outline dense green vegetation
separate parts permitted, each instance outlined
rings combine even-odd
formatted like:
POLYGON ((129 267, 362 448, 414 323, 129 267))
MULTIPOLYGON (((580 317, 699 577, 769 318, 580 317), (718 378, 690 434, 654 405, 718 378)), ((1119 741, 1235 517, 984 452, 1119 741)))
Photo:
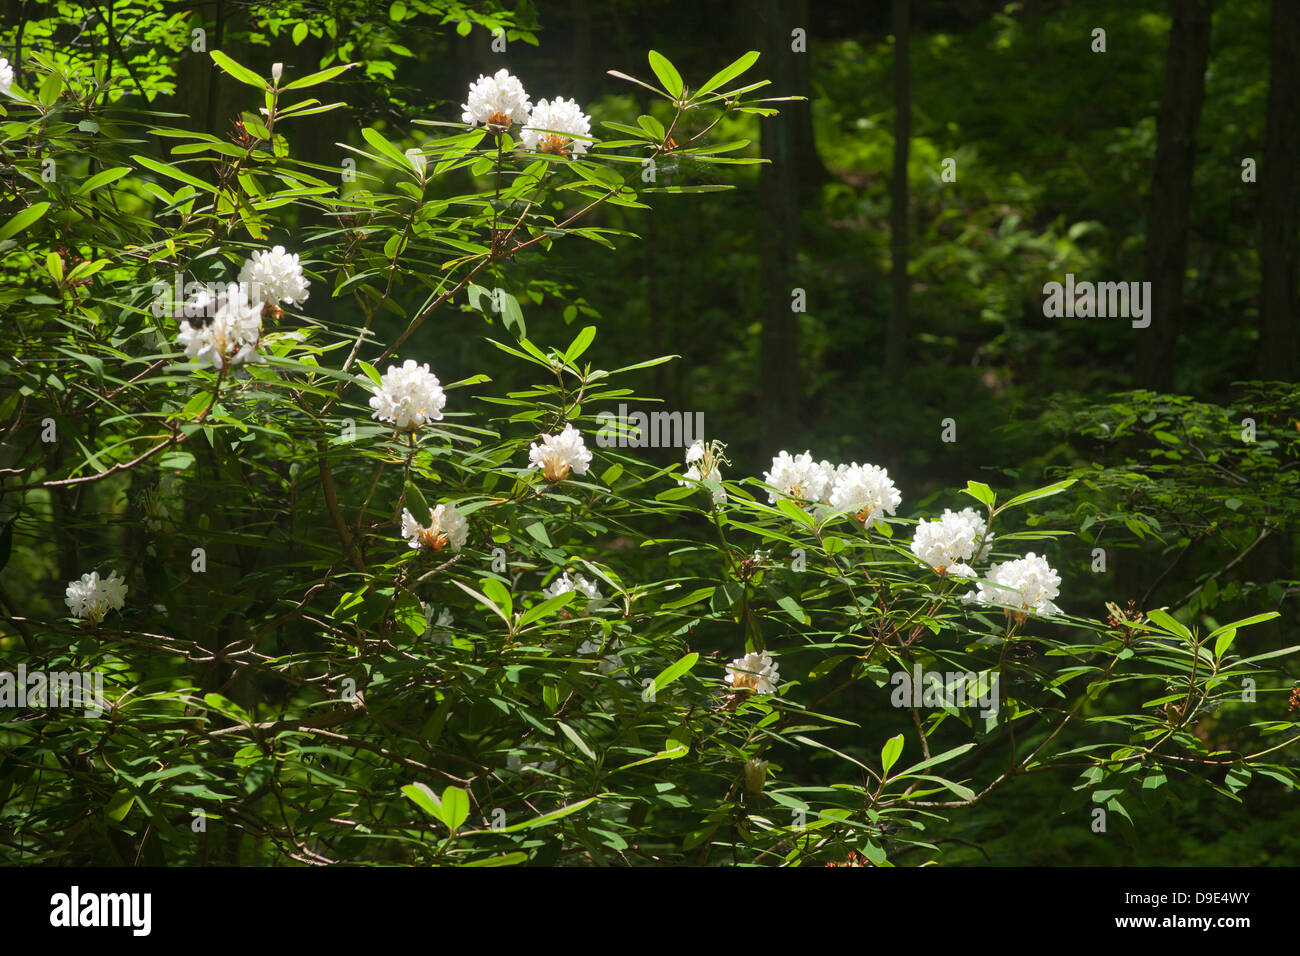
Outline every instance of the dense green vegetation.
POLYGON ((735 3, 181 2, 115 0, 18 4, 0 18, 0 52, 16 72, 0 110, 0 670, 101 674, 108 715, 0 701, 0 862, 15 863, 801 864, 1281 864, 1295 844, 1296 535, 1300 530, 1297 175, 1293 171, 1300 32, 1288 1, 735 3), (185 349, 224 319, 172 313, 174 283, 225 283, 277 245, 298 256, 310 291, 254 307, 248 348, 185 349), (463 119, 470 83, 503 68, 524 83, 537 121, 541 97, 573 97, 590 133, 548 145, 545 125, 463 119), (1078 281, 1156 283, 1155 323, 1050 315, 1045 285, 1078 281), (914 668, 997 678, 993 710, 890 698, 914 668), (710 458, 699 462, 683 440, 636 448, 635 422, 606 427, 619 408, 701 415, 710 458), (968 507, 970 580, 925 558, 925 523, 968 507), (1035 601, 992 585, 1032 551, 1060 575, 1035 601), (124 600, 79 614, 64 590, 92 570, 124 580, 124 600), (569 452, 531 467, 530 448, 569 425, 582 432, 591 467, 569 452), (446 402, 411 429, 383 403, 405 387, 446 402), (745 691, 747 654, 778 663, 780 678, 745 691), (404 359, 428 365, 439 381, 392 382, 404 359), (402 523, 454 504, 423 537, 402 523), (836 476, 821 461, 887 468, 836 476), (900 164, 899 105, 911 120, 900 164), (808 467, 773 460, 810 449, 808 467))

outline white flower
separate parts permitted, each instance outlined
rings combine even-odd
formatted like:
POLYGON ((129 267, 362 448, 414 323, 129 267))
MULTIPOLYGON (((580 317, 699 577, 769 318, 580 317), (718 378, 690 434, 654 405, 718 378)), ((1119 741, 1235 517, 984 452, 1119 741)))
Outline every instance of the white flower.
POLYGON ((1030 552, 1023 558, 993 565, 985 575, 986 581, 977 582, 977 591, 966 596, 981 602, 1004 607, 1006 611, 1022 620, 1030 612, 1049 615, 1062 613, 1053 602, 1058 595, 1061 579, 1044 558, 1030 552))
POLYGON ((462 121, 472 126, 482 123, 492 132, 506 131, 514 122, 527 123, 532 106, 528 95, 519 80, 503 68, 490 77, 482 75, 469 87, 468 102, 463 105, 462 121))
POLYGON ((449 545, 452 551, 458 551, 465 544, 468 533, 468 520, 459 512, 453 502, 430 508, 430 523, 422 527, 409 510, 403 509, 401 532, 411 548, 417 550, 424 549, 436 552, 449 545))
POLYGON ((974 573, 967 565, 984 559, 989 552, 993 535, 986 535, 987 527, 983 518, 971 507, 956 513, 947 508, 940 519, 919 521, 911 545, 911 552, 940 574, 951 572, 960 577, 971 577, 974 573), (978 554, 974 552, 982 538, 984 542, 978 554), (953 570, 958 566, 965 568, 960 572, 953 570))
POLYGON ((761 793, 767 773, 769 762, 755 757, 747 760, 743 768, 744 777, 747 790, 752 793, 761 793))
POLYGON ((0 57, 0 94, 8 94, 14 78, 14 71, 8 60, 4 57, 0 57))
POLYGON ((822 493, 818 501, 824 505, 830 505, 830 496, 838 477, 847 471, 850 466, 844 464, 832 465, 829 461, 823 460, 816 466, 821 470, 824 480, 822 486, 822 493))
POLYGON ((449 608, 443 607, 440 612, 437 619, 427 633, 430 641, 436 644, 445 645, 452 644, 453 634, 449 628, 455 622, 449 608))
MULTIPOLYGON (((507 758, 507 769, 516 773, 555 773, 559 766, 558 761, 542 761, 525 763, 517 753, 510 753, 507 758)), ((535 746, 528 746, 523 749, 544 752, 543 748, 535 746)))
POLYGON ((586 473, 592 456, 585 446, 581 433, 568 423, 559 435, 542 435, 542 444, 532 443, 529 451, 530 467, 540 467, 549 482, 556 483, 564 480, 571 474, 582 475, 586 473))
POLYGON ((750 690, 760 694, 773 693, 779 679, 778 666, 774 660, 765 653, 751 652, 740 658, 733 660, 727 667, 728 672, 725 679, 736 688, 750 690))
POLYGON ((79 581, 74 580, 67 585, 65 601, 73 616, 99 623, 110 610, 119 610, 123 607, 127 590, 124 580, 114 571, 106 578, 100 578, 98 571, 83 574, 79 581))
POLYGON ((604 606, 607 602, 600 592, 597 586, 580 574, 575 574, 571 579, 568 573, 564 572, 561 576, 555 579, 551 585, 543 588, 543 593, 547 599, 570 592, 576 591, 586 597, 588 609, 594 611, 604 606))
MULTIPOLYGON (((618 654, 624 649, 624 644, 616 638, 610 642, 607 654, 603 655, 597 666, 598 673, 609 674, 619 669, 623 664, 618 654)), ((600 652, 602 646, 600 641, 586 640, 577 649, 577 653, 585 655, 596 654, 600 652)))
POLYGON ((827 502, 834 510, 851 512, 867 527, 880 521, 885 513, 893 515, 901 500, 901 495, 888 475, 886 470, 873 465, 860 465, 854 463, 837 472, 827 502))
POLYGON ((274 305, 278 303, 300 304, 307 299, 309 282, 304 276, 298 254, 288 254, 283 246, 278 245, 269 251, 258 251, 245 261, 239 275, 239 282, 249 288, 251 301, 268 303, 274 305))
POLYGON ((713 441, 706 444, 703 440, 697 440, 686 450, 685 463, 690 466, 677 483, 684 486, 699 482, 711 493, 714 506, 720 506, 726 499, 726 491, 722 483, 721 466, 729 463, 723 453, 725 446, 721 442, 713 441))
POLYGON ((430 421, 441 420, 446 397, 437 377, 429 371, 429 364, 417 365, 415 361, 407 359, 402 367, 390 366, 381 379, 381 384, 374 387, 369 403, 374 411, 371 416, 382 421, 392 422, 399 431, 413 431, 430 421))
POLYGON ((174 521, 177 502, 179 483, 173 474, 163 474, 156 486, 150 488, 141 495, 140 502, 146 528, 151 531, 160 531, 166 522, 174 521))
POLYGON ((586 153, 588 142, 572 137, 588 137, 590 133, 590 117, 582 113, 576 101, 558 97, 552 101, 545 99, 538 101, 527 124, 521 131, 521 140, 527 150, 566 156, 572 152, 580 155, 586 153))
POLYGON ((272 65, 271 73, 274 84, 278 85, 282 77, 284 64, 281 62, 277 62, 272 65))
POLYGON ((814 462, 809 451, 793 457, 787 451, 781 451, 772 461, 771 470, 764 475, 764 481, 776 490, 769 492, 769 503, 775 503, 781 495, 805 502, 820 502, 826 493, 827 472, 819 463, 814 462))
POLYGON ((237 283, 231 283, 210 322, 192 327, 188 320, 182 320, 179 327, 178 342, 185 350, 187 356, 218 369, 247 362, 257 363, 265 360, 255 352, 261 335, 262 302, 250 306, 245 290, 237 283))

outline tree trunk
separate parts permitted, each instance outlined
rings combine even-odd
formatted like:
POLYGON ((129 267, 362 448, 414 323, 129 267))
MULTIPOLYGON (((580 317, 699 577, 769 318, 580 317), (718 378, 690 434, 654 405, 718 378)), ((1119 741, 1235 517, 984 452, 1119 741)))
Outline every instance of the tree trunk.
MULTIPOLYGON (((799 285, 795 276, 801 196, 807 198, 820 163, 813 148, 810 112, 808 103, 784 104, 780 115, 761 121, 761 152, 769 162, 762 168, 759 185, 761 220, 759 251, 763 300, 763 318, 759 352, 759 379, 756 386, 761 452, 764 456, 799 434, 800 375, 798 314, 792 310, 792 290, 799 285)), ((797 87, 801 76, 807 84, 806 52, 793 51, 791 30, 808 27, 807 1, 764 0, 758 7, 759 47, 776 95, 807 95, 797 87)))
POLYGON ((1273 0, 1270 27, 1270 65, 1265 144, 1259 182, 1262 210, 1260 257, 1261 275, 1259 373, 1264 378, 1290 381, 1296 369, 1295 321, 1300 302, 1297 244, 1300 206, 1300 178, 1297 174, 1296 158, 1300 151, 1300 128, 1295 124, 1300 107, 1300 5, 1293 0, 1273 0))
POLYGON ((908 299, 910 288, 908 272, 908 211, 909 207, 908 164, 910 145, 911 78, 910 73, 910 0, 892 0, 892 26, 894 38, 894 98, 895 116, 893 166, 890 189, 891 281, 891 307, 886 339, 884 370, 889 379, 896 380, 901 373, 905 357, 908 332, 908 299))
POLYGON ((1188 218, 1192 194, 1197 130, 1205 89, 1205 73, 1211 36, 1211 0, 1172 0, 1173 11, 1158 124, 1157 147, 1152 177, 1146 247, 1146 275, 1151 284, 1150 326, 1136 331, 1138 338, 1138 381, 1145 387, 1165 392, 1173 388, 1178 330, 1182 319, 1188 243, 1188 218))

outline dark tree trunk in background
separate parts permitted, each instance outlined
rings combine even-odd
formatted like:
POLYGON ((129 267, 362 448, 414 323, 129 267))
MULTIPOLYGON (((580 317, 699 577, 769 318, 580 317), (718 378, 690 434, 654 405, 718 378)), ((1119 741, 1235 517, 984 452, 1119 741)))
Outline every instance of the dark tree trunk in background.
POLYGON ((589 101, 591 93, 591 84, 588 79, 592 74, 592 21, 589 0, 571 0, 570 6, 572 49, 569 78, 573 92, 570 98, 575 98, 580 103, 585 104, 589 101))
MULTIPOLYGON (((783 103, 780 115, 761 122, 761 152, 769 162, 762 168, 758 187, 762 221, 758 230, 762 297, 762 332, 759 351, 759 377, 756 390, 761 455, 768 454, 800 433, 799 315, 792 311, 792 290, 800 285, 795 272, 801 202, 813 198, 824 171, 815 151, 809 102, 783 103)), ((758 15, 760 65, 771 80, 773 95, 808 95, 810 90, 808 60, 810 53, 792 51, 792 30, 809 28, 808 0, 763 0, 754 7, 758 15)))
POLYGON ((1297 242, 1300 237, 1300 177, 1297 173, 1297 158, 1300 154, 1300 127, 1296 126, 1300 111, 1300 4, 1294 0, 1273 0, 1269 32, 1269 86, 1264 154, 1259 173, 1262 213, 1260 256, 1261 268, 1259 375, 1268 379, 1290 380, 1296 369, 1296 318, 1300 300, 1297 242))
POLYGON ((1147 227, 1145 270, 1151 284, 1150 327, 1136 330, 1138 355, 1137 384, 1165 392, 1173 387, 1178 329, 1181 323, 1188 245, 1188 222, 1192 193, 1197 131, 1205 90, 1205 73, 1211 37, 1211 0, 1172 0, 1173 13, 1165 69, 1147 227))
POLYGON ((897 379, 903 369, 908 333, 908 298, 910 286, 908 272, 908 223, 909 195, 907 170, 910 145, 911 78, 910 73, 910 0, 892 0, 892 27, 894 38, 894 75, 895 139, 890 194, 891 274, 891 304, 885 351, 885 375, 891 379, 897 379))

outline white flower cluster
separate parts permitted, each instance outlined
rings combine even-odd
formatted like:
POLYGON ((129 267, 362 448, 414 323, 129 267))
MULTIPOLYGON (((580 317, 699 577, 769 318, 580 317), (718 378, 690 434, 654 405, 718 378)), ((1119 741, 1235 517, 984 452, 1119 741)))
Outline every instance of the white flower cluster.
POLYGON ((782 496, 805 502, 826 503, 833 471, 828 462, 817 463, 808 452, 793 456, 782 450, 772 461, 771 469, 764 474, 764 481, 775 490, 769 492, 769 502, 774 503, 782 496))
POLYGON ((530 467, 540 468, 548 482, 557 483, 566 480, 570 474, 583 475, 587 472, 592 456, 586 448, 581 433, 566 423, 564 430, 557 435, 544 434, 540 444, 535 442, 530 445, 529 453, 530 467))
POLYGON ((462 121, 472 126, 483 124, 492 132, 502 132, 515 123, 527 123, 532 107, 531 101, 520 80, 503 68, 490 77, 483 75, 469 87, 468 102, 462 105, 462 121))
MULTIPOLYGON (((597 665, 598 672, 602 674, 610 674, 623 666, 620 654, 625 648, 624 643, 615 637, 609 644, 597 665)), ((578 654, 591 655, 600 653, 602 649, 601 641, 586 640, 577 649, 578 654)))
POLYGON ((462 121, 473 128, 481 124, 491 133, 503 133, 516 124, 521 124, 520 141, 526 150, 564 156, 581 155, 586 152, 591 131, 590 116, 583 113, 576 100, 559 97, 539 100, 534 106, 520 80, 503 68, 490 77, 482 75, 470 85, 466 104, 462 104, 462 121))
POLYGON ((235 366, 246 362, 257 363, 265 361, 256 351, 261 335, 262 302, 250 306, 245 288, 232 282, 211 321, 205 324, 191 325, 188 319, 182 320, 179 327, 178 342, 184 349, 186 356, 220 370, 227 366, 235 366))
POLYGON ((97 623, 101 622, 110 610, 120 610, 124 605, 127 590, 125 580, 112 571, 107 578, 101 578, 97 570, 82 575, 81 579, 72 581, 67 585, 65 601, 73 616, 97 623))
POLYGON ((991 566, 985 576, 987 580, 977 582, 977 590, 966 595, 966 599, 1003 607, 1008 614, 1022 620, 1030 613, 1049 615, 1061 614, 1060 609, 1053 602, 1058 595, 1061 578, 1045 559, 1030 552, 1024 557, 991 566))
POLYGON ((527 124, 520 132, 522 144, 528 150, 566 156, 571 154, 585 155, 588 143, 582 137, 590 137, 590 116, 583 113, 575 100, 558 97, 551 101, 545 99, 539 100, 527 124))
POLYGON ((12 85, 14 77, 14 71, 8 60, 4 57, 0 57, 0 94, 8 94, 12 85))
POLYGON ((739 690, 746 690, 761 694, 774 693, 779 679, 778 665, 767 653, 751 652, 740 658, 734 659, 727 667, 726 681, 739 690))
POLYGON ((425 633, 431 643, 442 645, 452 645, 454 635, 450 628, 454 621, 454 617, 448 607, 442 607, 436 620, 425 633))
POLYGON ((369 405, 374 411, 371 417, 391 423, 400 431, 414 431, 430 421, 442 420, 446 397, 438 379, 429 369, 429 364, 418 365, 414 360, 407 359, 401 367, 390 366, 378 385, 373 387, 369 405))
POLYGON ((459 511, 453 502, 430 507, 430 520, 428 526, 422 526, 407 508, 403 510, 401 525, 402 536, 407 539, 410 548, 435 552, 449 546, 453 552, 461 549, 467 540, 468 530, 468 521, 459 511))
POLYGON ((727 496, 725 488, 722 483, 722 465, 729 464, 723 453, 725 445, 717 441, 706 443, 701 439, 696 441, 686 450, 685 461, 689 467, 678 484, 685 486, 698 483, 711 492, 713 506, 718 506, 725 502, 727 496))
POLYGON ((987 533, 987 526, 983 518, 971 507, 955 513, 946 508, 940 519, 918 521, 911 547, 911 552, 940 574, 948 574, 958 577, 976 577, 971 565, 987 557, 993 536, 987 533))
POLYGON ((604 606, 607 602, 600 592, 597 586, 582 575, 575 573, 572 578, 565 571, 549 585, 543 588, 543 593, 546 598, 550 598, 573 591, 580 593, 586 598, 588 610, 594 611, 604 606))
POLYGON ((830 488, 828 503, 834 510, 852 513, 867 527, 882 521, 885 513, 892 515, 901 502, 901 496, 885 469, 872 465, 860 465, 853 463, 847 466, 838 466, 833 477, 829 478, 830 488))
POLYGON ((769 503, 775 503, 782 496, 803 502, 826 505, 836 510, 851 513, 867 527, 883 520, 885 514, 893 515, 901 502, 901 495, 885 469, 873 465, 845 464, 833 465, 827 461, 815 461, 809 451, 793 456, 782 450, 773 460, 771 468, 764 476, 764 481, 774 489, 769 492, 769 503))
POLYGON ((239 282, 247 291, 251 302, 262 302, 273 305, 283 302, 291 305, 300 304, 308 298, 308 282, 303 273, 298 254, 288 254, 283 246, 276 245, 273 249, 256 252, 244 263, 239 276, 239 282))

